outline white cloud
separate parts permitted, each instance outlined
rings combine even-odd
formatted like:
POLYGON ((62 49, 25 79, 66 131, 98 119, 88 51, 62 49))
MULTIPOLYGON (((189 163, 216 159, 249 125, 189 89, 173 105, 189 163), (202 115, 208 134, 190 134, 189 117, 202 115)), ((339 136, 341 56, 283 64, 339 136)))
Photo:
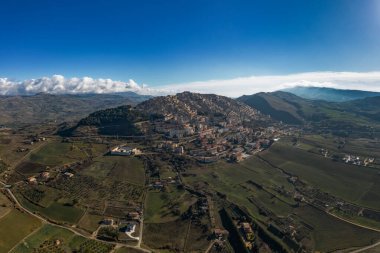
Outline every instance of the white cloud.
POLYGON ((111 93, 132 91, 141 94, 147 94, 155 92, 151 89, 138 85, 135 81, 131 80, 127 82, 120 81, 116 81, 109 79, 94 79, 90 77, 76 78, 68 78, 68 79, 61 75, 54 75, 51 77, 44 77, 37 79, 33 79, 21 81, 13 81, 7 78, 0 78, 0 95, 29 95, 41 92, 55 94, 73 94, 96 93, 111 93))
POLYGON ((259 92, 268 92, 290 87, 299 86, 306 86, 329 87, 343 89, 354 89, 376 91, 380 91, 380 71, 374 72, 311 72, 283 75, 277 75, 257 76, 243 77, 225 80, 212 80, 168 85, 160 87, 161 90, 167 91, 167 93, 186 91, 191 91, 203 93, 214 93, 231 97, 237 97, 246 94, 253 94, 259 92))
POLYGON ((184 91, 189 91, 203 93, 213 93, 233 97, 237 97, 246 94, 253 94, 259 92, 268 92, 295 86, 306 86, 329 87, 344 89, 356 89, 363 90, 380 91, 380 71, 372 72, 311 72, 283 75, 273 75, 242 77, 225 80, 214 80, 193 82, 177 84, 172 84, 151 88, 145 85, 139 85, 133 79, 127 82, 108 79, 94 79, 90 77, 76 78, 66 78, 60 75, 55 75, 51 77, 46 77, 21 81, 13 81, 7 78, 0 78, 0 95, 28 95, 42 92, 56 94, 72 94, 95 93, 113 93, 131 91, 141 94, 160 95, 171 94, 184 91))

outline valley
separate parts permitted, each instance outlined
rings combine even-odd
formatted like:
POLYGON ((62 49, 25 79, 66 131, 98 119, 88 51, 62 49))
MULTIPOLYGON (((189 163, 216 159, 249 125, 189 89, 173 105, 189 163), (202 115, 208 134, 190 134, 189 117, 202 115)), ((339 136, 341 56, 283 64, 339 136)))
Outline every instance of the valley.
POLYGON ((34 124, 32 129, 16 123, 0 129, 0 173, 2 185, 0 200, 0 222, 10 228, 10 233, 0 237, 0 248, 7 252, 259 252, 358 252, 380 242, 380 212, 379 199, 380 171, 377 111, 376 106, 350 121, 351 125, 341 129, 342 124, 364 109, 362 101, 335 103, 315 102, 284 93, 259 94, 255 97, 236 100, 221 96, 186 92, 171 96, 152 98, 135 106, 127 105, 94 111, 70 124, 56 125, 34 124), (14 219, 22 220, 23 227, 11 226, 14 219), (325 114, 319 118, 314 115, 319 113, 325 114))

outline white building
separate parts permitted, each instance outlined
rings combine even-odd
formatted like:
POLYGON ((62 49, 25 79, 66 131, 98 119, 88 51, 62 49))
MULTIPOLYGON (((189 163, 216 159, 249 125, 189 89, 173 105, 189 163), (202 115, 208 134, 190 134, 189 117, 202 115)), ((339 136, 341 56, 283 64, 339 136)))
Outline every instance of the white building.
POLYGON ((119 146, 114 148, 110 151, 111 156, 112 155, 118 155, 125 156, 136 155, 141 154, 141 151, 139 149, 126 146, 119 146))

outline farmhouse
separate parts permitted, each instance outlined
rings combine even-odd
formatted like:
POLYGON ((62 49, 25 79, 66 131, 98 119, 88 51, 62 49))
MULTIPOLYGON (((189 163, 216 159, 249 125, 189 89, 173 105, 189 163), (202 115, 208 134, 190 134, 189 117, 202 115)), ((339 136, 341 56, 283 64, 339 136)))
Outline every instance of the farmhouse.
POLYGON ((118 146, 114 148, 110 151, 111 156, 112 155, 116 155, 125 156, 136 155, 141 154, 141 151, 139 149, 126 146, 118 146))
POLYGON ((127 233, 134 231, 135 231, 136 225, 136 223, 129 222, 131 223, 128 223, 124 226, 120 228, 120 231, 127 233))
POLYGON ((32 184, 37 183, 37 178, 34 176, 32 176, 27 179, 29 183, 34 183, 32 184))

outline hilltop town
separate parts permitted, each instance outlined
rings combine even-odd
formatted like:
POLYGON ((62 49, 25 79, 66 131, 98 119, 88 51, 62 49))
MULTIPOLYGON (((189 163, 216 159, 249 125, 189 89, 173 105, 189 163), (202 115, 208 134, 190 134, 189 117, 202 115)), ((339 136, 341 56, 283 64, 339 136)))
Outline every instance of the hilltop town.
MULTIPOLYGON (((152 98, 134 106, 128 105, 97 111, 73 123, 40 125, 34 128, 13 128, 2 126, 0 133, 0 174, 3 187, 1 195, 7 200, 3 211, 25 215, 30 220, 25 224, 39 227, 43 231, 31 239, 47 252, 59 251, 74 243, 62 237, 46 236, 44 231, 52 231, 52 236, 63 228, 81 238, 78 245, 70 246, 72 250, 94 250, 103 253, 121 249, 142 252, 303 252, 313 252, 317 249, 333 249, 349 247, 352 240, 364 247, 378 238, 380 207, 371 197, 376 192, 379 164, 378 141, 337 135, 332 132, 317 133, 308 126, 285 124, 239 101, 221 96, 185 92, 175 95, 152 98), (314 239, 326 235, 326 229, 330 231, 353 231, 361 237, 341 239, 329 235, 321 244, 314 239), (346 185, 346 181, 350 182, 356 188, 346 185)), ((17 244, 18 249, 23 250, 24 244, 17 244)))

